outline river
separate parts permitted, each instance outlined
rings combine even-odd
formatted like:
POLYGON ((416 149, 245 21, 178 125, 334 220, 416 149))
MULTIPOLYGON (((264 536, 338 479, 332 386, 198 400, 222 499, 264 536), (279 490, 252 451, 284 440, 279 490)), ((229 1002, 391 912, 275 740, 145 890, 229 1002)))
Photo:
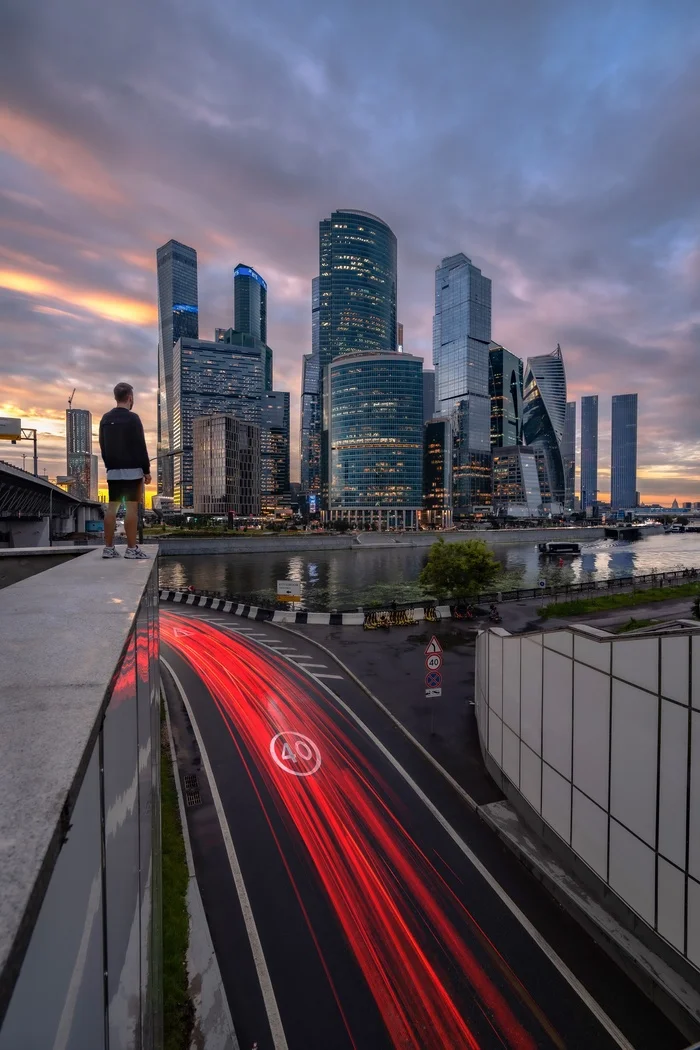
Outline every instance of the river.
MULTIPOLYGON (((160 565, 160 583, 163 588, 186 589, 190 584, 196 589, 224 592, 242 601, 269 607, 275 605, 276 581, 288 579, 301 581, 303 602, 297 607, 310 610, 351 609, 372 603, 404 602, 420 599, 422 592, 416 581, 430 548, 353 549, 288 553, 257 553, 206 555, 163 556, 160 565)), ((555 558, 543 558, 531 541, 496 546, 493 552, 504 569, 500 589, 535 586, 538 579, 545 578, 549 583, 563 585, 583 580, 700 566, 700 534, 657 534, 635 542, 602 540, 582 544, 581 555, 563 559, 563 565, 555 558)))

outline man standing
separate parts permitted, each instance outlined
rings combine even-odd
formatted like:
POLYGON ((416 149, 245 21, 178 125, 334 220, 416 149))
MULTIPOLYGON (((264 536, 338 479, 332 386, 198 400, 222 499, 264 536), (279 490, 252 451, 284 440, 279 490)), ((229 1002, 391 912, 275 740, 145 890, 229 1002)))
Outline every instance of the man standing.
POLYGON ((102 417, 99 429, 100 448, 105 466, 109 493, 109 504, 104 523, 105 539, 103 558, 116 558, 120 556, 113 543, 118 508, 123 499, 126 503, 125 526, 127 540, 126 559, 146 559, 150 557, 137 545, 138 515, 138 504, 143 499, 144 485, 151 482, 150 465, 142 423, 138 415, 133 412, 134 396, 133 387, 127 383, 121 382, 114 387, 116 406, 102 417))

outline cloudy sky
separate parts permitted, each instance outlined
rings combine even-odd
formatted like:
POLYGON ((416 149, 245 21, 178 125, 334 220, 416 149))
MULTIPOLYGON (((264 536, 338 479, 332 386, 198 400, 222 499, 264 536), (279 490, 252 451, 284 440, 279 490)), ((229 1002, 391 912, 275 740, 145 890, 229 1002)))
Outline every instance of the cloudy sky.
MULTIPOLYGON (((115 380, 130 379, 155 453, 156 328, 155 248, 172 236, 195 247, 199 255, 200 336, 232 323, 232 266, 243 260, 268 279, 269 340, 275 351, 275 386, 293 391, 293 443, 296 452, 300 360, 310 347, 310 282, 318 267, 318 220, 338 206, 376 212, 392 226, 399 241, 399 308, 407 350, 431 358, 433 271, 440 258, 464 250, 494 281, 493 337, 524 358, 563 345, 571 399, 590 392, 601 394, 601 465, 608 470, 610 394, 640 392, 639 488, 647 499, 700 499, 700 12, 697 0, 393 0, 269 0, 257 5, 229 0, 126 0, 110 4, 79 0, 4 0, 0 29, 0 415, 18 415, 41 431, 40 467, 52 474, 64 472, 64 411, 68 394, 100 418, 115 380)), ((5 447, 1 455, 21 463, 18 448, 5 447)))

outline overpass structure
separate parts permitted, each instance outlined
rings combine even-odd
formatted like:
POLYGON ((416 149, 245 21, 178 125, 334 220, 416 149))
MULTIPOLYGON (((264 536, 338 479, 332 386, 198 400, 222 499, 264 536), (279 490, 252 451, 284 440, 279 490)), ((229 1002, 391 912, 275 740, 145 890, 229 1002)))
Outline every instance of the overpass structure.
POLYGON ((86 532, 86 521, 102 519, 102 509, 99 503, 82 501, 47 480, 0 460, 0 546, 18 547, 49 546, 53 537, 60 537, 68 534, 86 532))

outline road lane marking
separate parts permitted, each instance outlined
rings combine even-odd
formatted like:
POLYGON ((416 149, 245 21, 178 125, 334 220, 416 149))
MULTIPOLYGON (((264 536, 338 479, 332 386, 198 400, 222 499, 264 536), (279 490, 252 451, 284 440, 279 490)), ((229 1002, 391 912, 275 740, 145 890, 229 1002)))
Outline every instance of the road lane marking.
POLYGON ((186 709, 198 746, 209 784, 247 932, 261 990, 275 1050, 288 1050, 288 1045, 259 934, 221 799, 208 755, 193 710, 180 679, 168 661, 162 655, 160 659, 171 675, 186 709))
POLYGON ((328 679, 343 680, 341 675, 330 674, 326 674, 318 672, 312 672, 313 677, 319 679, 328 679))

